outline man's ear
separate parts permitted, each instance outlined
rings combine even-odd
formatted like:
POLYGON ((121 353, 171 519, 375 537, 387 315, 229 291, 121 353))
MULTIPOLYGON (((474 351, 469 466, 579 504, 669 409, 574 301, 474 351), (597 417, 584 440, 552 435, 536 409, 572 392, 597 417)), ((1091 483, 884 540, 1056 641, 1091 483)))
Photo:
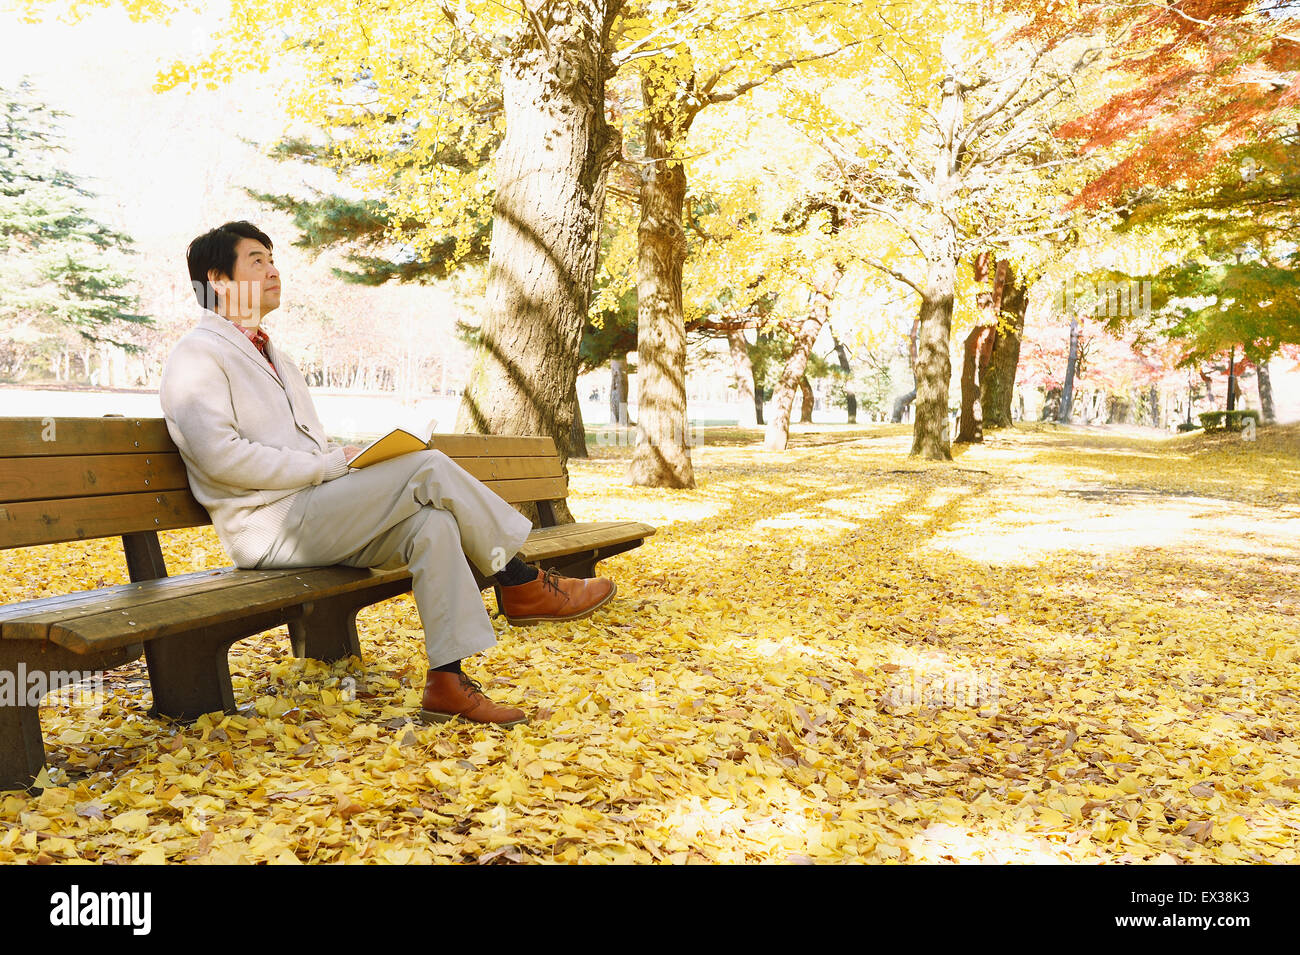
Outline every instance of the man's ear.
POLYGON ((207 275, 208 281, 215 291, 219 293, 225 298, 228 294, 227 283, 231 280, 215 269, 210 269, 207 275))

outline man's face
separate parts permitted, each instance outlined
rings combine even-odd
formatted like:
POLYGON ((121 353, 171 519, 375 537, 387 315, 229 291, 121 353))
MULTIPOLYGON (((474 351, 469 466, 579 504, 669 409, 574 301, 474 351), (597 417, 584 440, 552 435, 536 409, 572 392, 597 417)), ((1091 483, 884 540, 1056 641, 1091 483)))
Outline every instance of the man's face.
POLYGON ((255 326, 260 323, 261 316, 277 308, 280 303, 281 288, 280 275, 274 264, 272 253, 259 240, 241 237, 235 247, 236 255, 232 275, 228 278, 221 276, 214 270, 209 272, 209 280, 225 299, 227 317, 235 319, 247 319, 240 324, 255 326))

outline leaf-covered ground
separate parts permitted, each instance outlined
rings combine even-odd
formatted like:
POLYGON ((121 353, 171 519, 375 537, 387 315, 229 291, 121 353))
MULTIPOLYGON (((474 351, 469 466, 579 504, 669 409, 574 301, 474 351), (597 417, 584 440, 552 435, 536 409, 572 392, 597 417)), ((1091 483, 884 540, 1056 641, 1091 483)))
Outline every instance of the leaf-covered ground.
MULTIPOLYGON (((423 645, 413 601, 401 597, 361 614, 364 665, 294 660, 283 629, 237 645, 230 654, 241 715, 212 714, 189 726, 152 720, 143 662, 109 673, 99 696, 51 695, 42 710, 52 783, 41 792, 0 794, 0 861, 566 861, 1058 861, 1107 862, 1300 861, 1300 683, 1296 675, 1300 599, 1300 427, 1261 430, 1257 440, 1197 435, 1154 441, 1045 426, 1023 426, 959 453, 953 466, 909 461, 904 426, 802 433, 782 455, 732 436, 694 451, 699 487, 689 493, 624 487, 627 448, 592 447, 592 460, 572 462, 572 510, 581 519, 639 518, 660 528, 647 545, 603 564, 620 588, 610 608, 575 624, 513 629, 497 618, 500 645, 468 667, 498 700, 529 708, 533 722, 511 730, 411 724, 423 681, 423 645)), ((125 580, 116 541, 4 552, 0 603, 125 580)), ((215 535, 210 529, 162 535, 173 573, 227 563, 215 535)))

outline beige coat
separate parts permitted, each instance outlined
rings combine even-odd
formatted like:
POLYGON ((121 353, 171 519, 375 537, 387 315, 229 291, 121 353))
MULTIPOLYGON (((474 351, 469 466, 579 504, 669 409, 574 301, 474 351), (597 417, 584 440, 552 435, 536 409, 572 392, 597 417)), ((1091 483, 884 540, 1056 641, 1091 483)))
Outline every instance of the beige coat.
POLYGON ((237 567, 251 567, 266 553, 299 491, 339 477, 349 471, 343 447, 328 441, 302 375, 290 359, 269 343, 266 349, 280 377, 243 333, 226 319, 204 308, 197 326, 178 342, 165 362, 159 395, 168 430, 180 450, 195 498, 208 510, 220 539, 237 567))

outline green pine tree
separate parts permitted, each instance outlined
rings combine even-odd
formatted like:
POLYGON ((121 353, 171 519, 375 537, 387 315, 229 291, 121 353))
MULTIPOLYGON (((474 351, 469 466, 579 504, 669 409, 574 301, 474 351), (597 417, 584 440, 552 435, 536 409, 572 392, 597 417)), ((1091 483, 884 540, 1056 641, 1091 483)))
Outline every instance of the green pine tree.
POLYGON ((131 238, 95 220, 85 210, 82 201, 93 196, 69 173, 58 167, 53 157, 61 150, 56 126, 62 113, 39 101, 31 83, 25 79, 14 89, 0 87, 0 293, 0 324, 5 330, 4 354, 0 358, 0 376, 20 379, 38 359, 72 341, 113 344, 133 353, 141 348, 132 338, 132 331, 153 321, 138 312, 138 299, 127 290, 131 278, 119 267, 122 256, 133 253, 131 238))

